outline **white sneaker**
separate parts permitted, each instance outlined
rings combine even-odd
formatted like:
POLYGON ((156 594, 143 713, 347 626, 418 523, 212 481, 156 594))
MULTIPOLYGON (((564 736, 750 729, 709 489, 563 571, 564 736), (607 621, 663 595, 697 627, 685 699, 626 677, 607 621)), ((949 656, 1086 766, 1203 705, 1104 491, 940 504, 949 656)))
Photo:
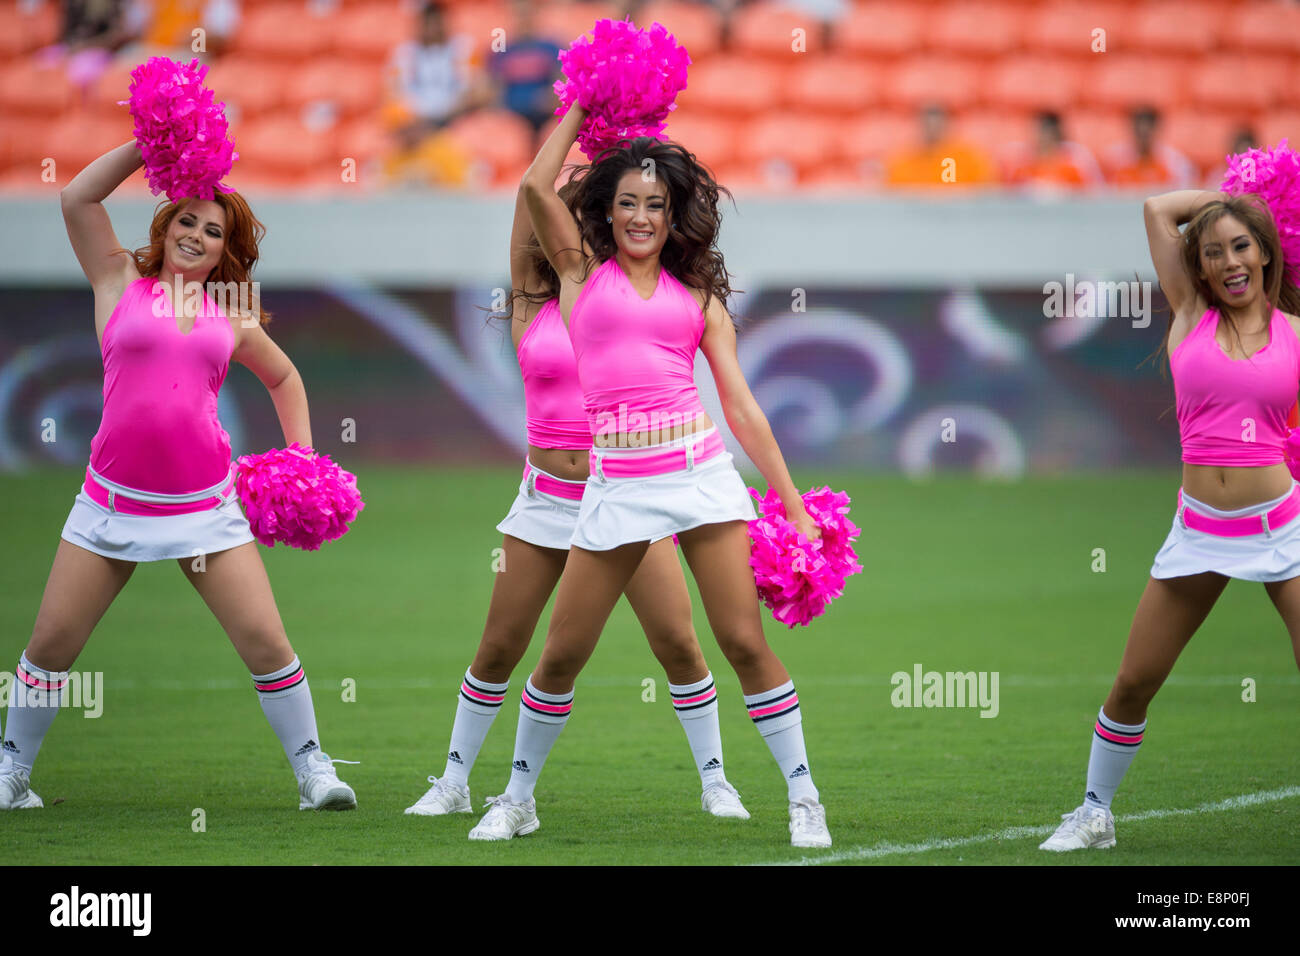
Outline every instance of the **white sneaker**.
POLYGON ((338 778, 333 762, 324 752, 316 751, 309 756, 307 769, 297 775, 300 794, 300 810, 350 810, 356 808, 356 799, 354 791, 338 778))
POLYGON ((433 785, 416 803, 405 810, 406 814, 431 816, 471 812, 471 798, 468 788, 455 786, 430 775, 427 780, 433 785))
POLYGON ((535 811, 535 800, 530 798, 526 803, 515 804, 505 794, 495 797, 489 798, 485 806, 490 807, 479 823, 469 834, 469 840, 492 841, 507 840, 515 836, 522 836, 536 831, 541 826, 535 811))
POLYGON ((738 793, 732 785, 724 780, 705 789, 702 794, 702 807, 715 817, 740 819, 745 820, 750 819, 750 814, 742 804, 738 793))
POLYGON ((1041 844, 1039 849, 1060 852, 1088 848, 1108 848, 1116 845, 1113 814, 1108 809, 1083 805, 1071 813, 1062 815, 1063 821, 1054 834, 1041 844))
POLYGON ((11 809, 20 809, 43 808, 43 803, 40 797, 31 790, 29 784, 29 772, 13 763, 12 758, 6 755, 0 763, 0 810, 11 809))
POLYGON ((825 819, 825 808, 811 798, 806 798, 789 804, 791 844, 796 847, 830 847, 832 843, 825 819))

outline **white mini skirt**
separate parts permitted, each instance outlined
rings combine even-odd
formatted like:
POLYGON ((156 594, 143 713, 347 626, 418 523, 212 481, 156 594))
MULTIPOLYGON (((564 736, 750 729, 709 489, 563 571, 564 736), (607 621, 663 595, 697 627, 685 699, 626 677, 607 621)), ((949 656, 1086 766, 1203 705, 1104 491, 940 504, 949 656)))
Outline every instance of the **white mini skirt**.
POLYGON ((755 519, 754 506, 745 484, 734 467, 732 454, 723 452, 691 468, 648 477, 602 479, 594 474, 588 478, 571 544, 591 551, 606 551, 632 542, 655 541, 702 525, 755 519))
POLYGON ((516 497, 507 515, 497 526, 498 531, 537 546, 565 551, 569 550, 571 538, 578 519, 580 501, 545 492, 536 488, 537 476, 575 488, 576 492, 585 489, 585 483, 561 479, 540 470, 528 463, 516 497))
MULTIPOLYGON (((1169 534, 1156 556, 1150 574, 1152 578, 1163 579, 1212 572, 1238 579, 1259 582, 1283 581, 1300 575, 1300 515, 1281 527, 1264 533, 1235 537, 1214 535, 1186 527, 1180 514, 1176 514, 1169 534)), ((1214 509, 1183 493, 1184 505, 1202 514, 1221 519, 1254 516, 1270 511, 1288 498, 1292 492, 1271 501, 1232 511, 1214 509)))
POLYGON ((156 516, 131 515, 109 510, 91 499, 84 490, 79 491, 61 534, 64 540, 106 557, 135 562, 144 562, 209 555, 253 541, 254 537, 237 496, 210 510, 185 514, 156 516))

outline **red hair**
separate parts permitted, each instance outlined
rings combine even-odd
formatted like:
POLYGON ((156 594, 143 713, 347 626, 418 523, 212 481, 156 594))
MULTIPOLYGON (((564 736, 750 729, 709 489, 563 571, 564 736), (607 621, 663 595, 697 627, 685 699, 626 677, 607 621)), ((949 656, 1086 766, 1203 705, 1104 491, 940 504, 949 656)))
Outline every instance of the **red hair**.
MULTIPOLYGON (((266 231, 265 227, 253 214, 246 200, 237 192, 226 193, 214 192, 214 202, 221 206, 226 216, 223 253, 220 260, 207 277, 206 282, 225 283, 247 283, 258 260, 258 246, 266 231)), ((164 256, 164 240, 173 220, 193 199, 183 198, 175 202, 165 200, 156 208, 150 228, 149 244, 131 252, 141 277, 157 277, 160 273, 164 256)), ((259 302, 256 307, 260 324, 266 325, 272 316, 259 302)))

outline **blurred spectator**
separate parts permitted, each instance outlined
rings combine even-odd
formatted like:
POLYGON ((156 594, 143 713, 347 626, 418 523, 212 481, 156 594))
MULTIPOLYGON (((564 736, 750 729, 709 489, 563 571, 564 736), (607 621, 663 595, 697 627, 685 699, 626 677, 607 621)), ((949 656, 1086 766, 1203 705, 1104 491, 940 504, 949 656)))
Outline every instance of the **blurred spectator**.
POLYGON ((468 36, 447 33, 444 9, 436 2, 426 3, 420 13, 417 39, 400 45, 392 54, 390 98, 383 111, 384 120, 395 136, 399 146, 386 165, 390 179, 418 178, 433 183, 465 185, 470 158, 445 128, 457 118, 491 102, 491 90, 480 77, 481 60, 468 36))
POLYGON ((1106 156, 1107 181, 1119 187, 1158 187, 1173 188, 1189 186, 1195 181, 1195 170, 1191 161, 1170 146, 1155 141, 1159 125, 1159 114, 1155 109, 1144 107, 1134 111, 1132 115, 1133 143, 1112 145, 1106 156))
POLYGON ((1036 139, 1032 153, 1011 161, 1007 177, 1008 183, 1040 190, 1080 189, 1102 183, 1100 168, 1091 153, 1083 145, 1065 140, 1059 114, 1049 111, 1038 114, 1036 139))
POLYGON ((488 60, 489 74, 495 86, 495 98, 506 108, 520 115, 531 124, 536 135, 553 116, 558 102, 552 84, 562 75, 558 58, 561 48, 555 43, 535 33, 534 4, 528 0, 513 0, 513 26, 503 51, 490 54, 488 60))
POLYGON ((200 59, 220 57, 228 46, 237 28, 240 16, 240 0, 142 0, 150 15, 150 22, 141 39, 144 48, 138 58, 143 60, 152 55, 171 55, 176 59, 196 57, 200 59), (194 49, 195 38, 192 31, 203 28, 203 50, 194 49))
POLYGON ((83 98, 97 79, 110 64, 116 52, 140 34, 146 22, 147 10, 136 0, 63 0, 63 22, 58 43, 38 54, 38 62, 45 66, 64 65, 70 81, 80 89, 83 98))
MULTIPOLYGON (((1227 155, 1235 155, 1260 146, 1253 129, 1243 126, 1234 133, 1227 150, 1227 155)), ((1211 173, 1205 184, 1206 188, 1214 191, 1218 191, 1227 172, 1226 163, 1220 163, 1211 173)))
POLYGON ((888 159, 886 169, 887 185, 898 187, 972 185, 992 182, 995 178, 991 160, 979 147, 956 138, 950 133, 948 115, 941 105, 928 105, 920 111, 920 141, 918 145, 899 151, 888 159), (945 171, 951 169, 951 174, 945 179, 945 171))

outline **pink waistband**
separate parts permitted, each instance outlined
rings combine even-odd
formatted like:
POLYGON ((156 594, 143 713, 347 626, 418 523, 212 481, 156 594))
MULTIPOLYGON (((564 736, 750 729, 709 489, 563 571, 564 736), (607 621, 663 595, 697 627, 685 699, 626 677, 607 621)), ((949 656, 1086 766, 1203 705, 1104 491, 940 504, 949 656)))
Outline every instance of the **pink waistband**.
POLYGON ((1254 535, 1278 530, 1300 515, 1300 484, 1294 486, 1287 498, 1265 514, 1232 518, 1218 518, 1200 513, 1185 504, 1181 488, 1178 494, 1179 513, 1185 528, 1221 537, 1238 537, 1254 535))
POLYGON ((533 488, 543 493, 575 501, 581 501, 586 481, 573 481, 557 478, 537 469, 526 460, 523 476, 527 491, 531 495, 533 488))
POLYGON ((652 448, 630 453, 624 449, 603 449, 593 447, 590 454, 591 475, 600 479, 647 477, 690 469, 725 452, 725 444, 716 429, 711 429, 701 438, 695 441, 695 436, 687 436, 684 447, 659 450, 652 448))
POLYGON ((89 499, 116 513, 141 516, 162 516, 195 513, 216 507, 233 494, 237 473, 233 467, 219 494, 193 502, 169 503, 157 503, 134 500, 124 492, 112 491, 96 481, 88 466, 83 487, 89 499))

